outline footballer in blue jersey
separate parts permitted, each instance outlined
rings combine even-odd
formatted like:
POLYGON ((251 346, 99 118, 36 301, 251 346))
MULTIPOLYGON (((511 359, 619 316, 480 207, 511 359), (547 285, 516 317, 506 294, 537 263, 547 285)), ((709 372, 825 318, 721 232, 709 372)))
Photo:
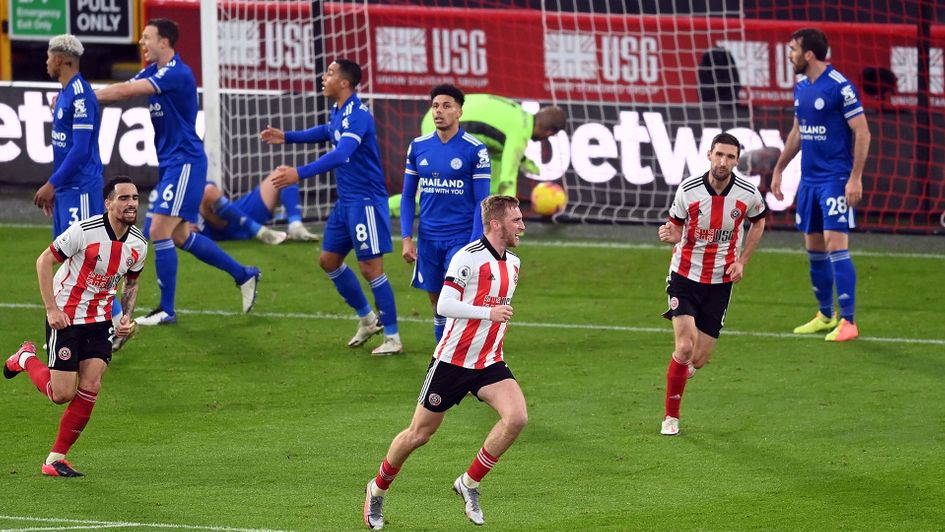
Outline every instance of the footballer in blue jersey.
POLYGON ((79 72, 79 64, 84 48, 77 38, 71 35, 59 35, 50 40, 47 55, 47 72, 51 78, 59 81, 63 88, 57 96, 53 110, 52 123, 53 173, 45 184, 34 194, 34 203, 53 217, 53 234, 56 238, 72 224, 104 212, 102 165, 99 153, 99 104, 94 92, 79 72))
POLYGON ((854 206, 862 199, 862 175, 868 153, 871 136, 858 92, 851 82, 826 62, 828 47, 827 38, 819 29, 805 28, 793 33, 789 46, 789 56, 796 74, 803 75, 794 91, 795 120, 773 174, 771 189, 778 201, 783 199, 781 188, 782 173, 792 159, 801 151, 801 180, 797 191, 796 226, 805 233, 805 245, 808 251, 812 286, 819 308, 813 320, 793 329, 798 334, 829 331, 825 338, 829 341, 849 341, 859 336, 854 319, 856 275, 850 256, 848 232, 855 226, 854 206), (834 311, 834 289, 836 289, 839 316, 834 311))
POLYGON ((400 210, 401 232, 403 243, 403 256, 406 262, 415 263, 412 286, 428 292, 434 314, 434 336, 439 343, 444 330, 446 318, 437 314, 436 310, 446 271, 452 257, 460 248, 482 236, 481 203, 490 193, 491 164, 488 149, 483 143, 460 127, 460 119, 465 98, 461 90, 451 85, 438 85, 431 90, 431 109, 436 131, 413 140, 408 148, 400 210), (413 240, 416 203, 412 200, 419 189, 420 216, 417 244, 413 240))
POLYGON ((361 67, 349 60, 339 59, 330 64, 322 78, 323 94, 334 102, 329 122, 303 131, 285 131, 269 126, 260 134, 262 140, 269 144, 331 142, 333 149, 312 163, 299 167, 280 166, 267 176, 279 189, 294 184, 300 180, 334 170, 338 198, 333 207, 326 224, 319 261, 320 266, 327 274, 346 303, 354 309, 360 318, 358 330, 347 344, 352 347, 363 345, 369 338, 383 330, 386 339, 371 352, 377 356, 403 352, 403 348, 398 331, 394 294, 383 268, 383 255, 392 251, 388 195, 380 159, 374 120, 368 108, 357 98, 356 89, 362 77, 361 67), (344 263, 345 256, 354 249, 361 273, 371 286, 378 312, 372 311, 355 275, 344 263))
POLYGON ((149 65, 128 82, 112 85, 96 91, 100 102, 106 103, 138 96, 147 96, 154 131, 160 178, 157 187, 152 191, 144 233, 152 240, 155 253, 155 267, 161 291, 160 304, 146 316, 135 319, 136 323, 143 326, 174 324, 177 320, 175 310, 176 278, 178 263, 176 248, 182 248, 203 262, 227 272, 241 290, 242 312, 250 312, 255 302, 256 288, 260 273, 258 268, 241 264, 228 255, 210 239, 194 230, 207 179, 207 161, 202 142, 195 131, 198 106, 196 84, 192 71, 181 59, 174 49, 179 36, 178 26, 174 21, 166 19, 151 19, 145 24, 139 43, 149 65))

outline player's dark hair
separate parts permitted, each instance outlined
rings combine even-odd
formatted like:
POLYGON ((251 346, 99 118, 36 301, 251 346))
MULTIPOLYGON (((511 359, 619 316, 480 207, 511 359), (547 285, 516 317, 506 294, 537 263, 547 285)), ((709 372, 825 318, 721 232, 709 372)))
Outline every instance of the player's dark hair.
POLYGON ((820 30, 813 28, 803 28, 796 31, 792 34, 792 40, 797 40, 803 52, 811 51, 818 60, 822 61, 826 60, 829 47, 826 35, 820 30))
POLYGON ((333 62, 338 65, 338 69, 342 78, 348 80, 353 91, 360 82, 362 78, 362 71, 359 65, 352 61, 345 59, 337 59, 333 62))
POLYGON ((710 148, 710 151, 714 149, 717 144, 725 144, 735 146, 737 149, 737 156, 740 156, 741 149, 741 145, 738 139, 732 135, 728 133, 720 133, 713 138, 710 148))
POLYGON ((430 93, 430 97, 431 103, 438 95, 444 95, 452 97, 459 105, 461 108, 464 104, 465 98, 463 92, 458 88, 451 84, 442 84, 434 87, 433 88, 430 93))
POLYGON ((114 177, 108 181, 105 185, 103 189, 103 195, 104 199, 110 199, 115 194, 115 190, 117 185, 123 183, 129 183, 134 184, 133 180, 128 176, 120 175, 114 177))
POLYGON ((179 37, 179 29, 177 23, 173 20, 161 18, 154 19, 150 19, 145 26, 152 26, 156 28, 159 37, 168 39, 170 47, 174 48, 179 37))
POLYGON ((490 195, 482 201, 481 208, 482 219, 484 228, 488 228, 490 220, 503 220, 507 212, 513 208, 518 206, 520 202, 516 197, 500 195, 490 195))
POLYGON ((565 129, 567 122, 567 115, 564 110, 557 106, 549 106, 539 110, 535 118, 539 125, 544 129, 550 130, 554 134, 565 129))

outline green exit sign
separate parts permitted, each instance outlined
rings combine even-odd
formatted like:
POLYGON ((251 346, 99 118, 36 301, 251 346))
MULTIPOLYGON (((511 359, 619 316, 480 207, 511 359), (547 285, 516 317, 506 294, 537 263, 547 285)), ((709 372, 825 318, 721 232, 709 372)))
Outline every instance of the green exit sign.
POLYGON ((67 0, 9 0, 10 10, 9 26, 11 39, 36 40, 47 40, 54 36, 67 33, 68 21, 67 0))

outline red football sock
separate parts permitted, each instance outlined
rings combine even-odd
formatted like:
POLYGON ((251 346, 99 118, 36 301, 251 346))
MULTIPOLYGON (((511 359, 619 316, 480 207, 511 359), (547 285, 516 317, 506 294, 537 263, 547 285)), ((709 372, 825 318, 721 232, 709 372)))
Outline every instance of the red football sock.
POLYGON ((401 469, 395 468, 389 464, 386 458, 385 458, 380 466, 378 474, 375 479, 375 483, 378 488, 383 490, 387 490, 401 469))
POLYGON ((466 472, 466 474, 476 482, 480 482, 485 475, 493 468, 500 457, 495 457, 489 454, 483 447, 479 451, 466 472))
POLYGON ((687 364, 681 364, 673 356, 671 358, 667 372, 667 388, 665 404, 665 415, 676 418, 680 418, 680 407, 681 401, 687 381, 687 364))
POLYGON ((50 372, 48 367, 40 361, 37 356, 31 356, 26 361, 24 369, 27 372, 30 379, 41 394, 52 400, 52 391, 50 381, 50 372))
POLYGON ((79 437, 89 420, 97 398, 97 394, 79 388, 74 397, 67 407, 62 417, 57 437, 51 452, 56 453, 67 454, 71 447, 79 437))

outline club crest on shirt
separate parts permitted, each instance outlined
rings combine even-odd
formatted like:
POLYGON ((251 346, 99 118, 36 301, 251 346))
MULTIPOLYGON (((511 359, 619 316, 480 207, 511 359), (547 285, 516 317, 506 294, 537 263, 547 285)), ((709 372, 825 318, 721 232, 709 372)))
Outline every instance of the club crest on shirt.
POLYGON ((59 108, 57 112, 57 119, 61 120, 63 116, 63 112, 62 108, 59 108))
POLYGON ((742 214, 742 212, 737 208, 731 211, 730 215, 733 220, 739 218, 742 214))
POLYGON ((134 261, 133 257, 128 257, 126 260, 126 267, 129 268, 133 265, 134 261))
POLYGON ((458 158, 453 158, 450 163, 451 168, 455 170, 459 170, 462 166, 462 160, 458 158))
POLYGON ((71 350, 67 347, 62 347, 57 354, 58 358, 63 361, 68 361, 72 355, 71 350))

